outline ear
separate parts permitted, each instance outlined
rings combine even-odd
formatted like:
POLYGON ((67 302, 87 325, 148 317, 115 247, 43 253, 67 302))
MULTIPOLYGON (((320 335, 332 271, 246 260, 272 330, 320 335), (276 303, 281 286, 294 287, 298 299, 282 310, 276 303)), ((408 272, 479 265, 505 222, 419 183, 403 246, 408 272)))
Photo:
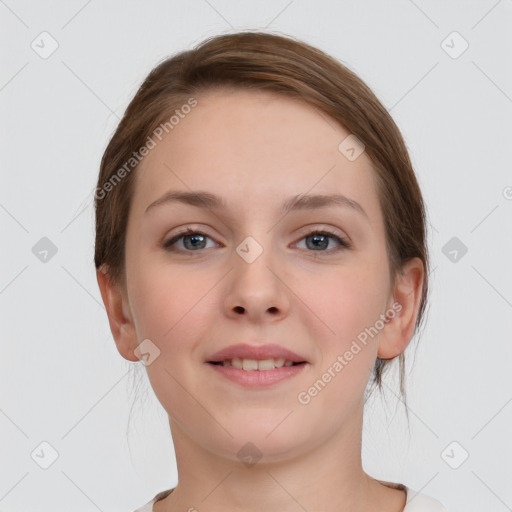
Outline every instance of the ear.
POLYGON ((101 294, 107 313, 111 331, 115 341, 119 353, 126 359, 130 361, 140 361, 135 355, 134 350, 138 344, 136 331, 129 313, 129 307, 125 292, 121 290, 112 282, 108 273, 108 269, 104 264, 97 272, 97 279, 101 294))
POLYGON ((397 280, 389 309, 395 312, 395 315, 387 321, 379 336, 379 340, 378 357, 382 359, 392 359, 402 353, 408 345, 413 335, 421 299, 423 289, 424 265, 420 258, 415 257, 404 264, 399 275, 397 276, 397 280))

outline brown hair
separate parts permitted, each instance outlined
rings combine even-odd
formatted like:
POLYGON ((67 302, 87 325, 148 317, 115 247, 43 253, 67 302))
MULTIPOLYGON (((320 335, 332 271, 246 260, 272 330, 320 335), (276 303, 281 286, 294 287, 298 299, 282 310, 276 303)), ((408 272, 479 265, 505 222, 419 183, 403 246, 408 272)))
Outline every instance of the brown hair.
MULTIPOLYGON (((426 240, 426 214, 422 197, 403 138, 392 118, 368 86, 354 73, 338 61, 318 49, 291 37, 260 32, 246 31, 208 38, 193 49, 181 52, 163 61, 150 72, 131 101, 103 155, 95 197, 96 220, 95 265, 98 270, 104 263, 113 282, 125 290, 125 235, 137 161, 131 156, 144 145, 156 128, 195 96, 208 89, 230 87, 269 91, 299 99, 319 109, 333 118, 362 142, 374 168, 380 204, 384 216, 391 281, 393 285, 402 265, 413 257, 421 258, 425 269, 421 301, 415 327, 420 328, 427 300, 429 264, 426 240), (128 161, 134 170, 126 167, 128 161)), ((391 361, 377 358, 373 373, 373 382, 382 392, 382 374, 391 361)), ((405 355, 400 356, 400 390, 405 402, 405 355)))

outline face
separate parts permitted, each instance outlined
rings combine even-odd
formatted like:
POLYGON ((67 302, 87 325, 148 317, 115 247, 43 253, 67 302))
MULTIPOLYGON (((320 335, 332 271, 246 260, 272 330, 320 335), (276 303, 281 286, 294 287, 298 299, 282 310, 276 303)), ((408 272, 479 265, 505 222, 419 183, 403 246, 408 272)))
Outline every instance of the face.
POLYGON ((359 409, 377 355, 382 319, 393 303, 386 250, 384 224, 370 160, 364 152, 351 162, 337 147, 350 134, 332 119, 304 103, 265 92, 241 91, 209 91, 197 97, 198 104, 148 155, 139 166, 128 222, 126 243, 127 309, 134 328, 133 348, 147 338, 161 353, 146 369, 152 386, 173 424, 204 449, 235 460, 241 447, 249 440, 271 460, 297 455, 318 445, 349 426, 359 409), (215 352, 237 343, 259 345, 272 342, 298 354, 307 362, 296 375, 269 386, 249 388, 225 377, 207 361, 215 352), (168 192, 204 192, 219 197, 224 206, 185 203, 174 200, 147 207, 168 192), (282 210, 284 203, 304 195, 343 195, 361 208, 350 206, 349 201, 282 210))

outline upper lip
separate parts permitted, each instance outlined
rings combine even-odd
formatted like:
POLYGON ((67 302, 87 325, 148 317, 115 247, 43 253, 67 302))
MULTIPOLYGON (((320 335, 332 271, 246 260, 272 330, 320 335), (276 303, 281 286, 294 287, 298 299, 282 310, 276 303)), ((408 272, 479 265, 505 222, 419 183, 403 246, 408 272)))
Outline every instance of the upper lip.
POLYGON ((276 344, 251 345, 247 344, 236 344, 223 349, 211 355, 207 360, 207 362, 221 362, 227 360, 231 360, 235 358, 246 359, 264 360, 267 359, 277 359, 282 358, 286 360, 299 363, 302 362, 307 362, 305 358, 288 349, 276 344))

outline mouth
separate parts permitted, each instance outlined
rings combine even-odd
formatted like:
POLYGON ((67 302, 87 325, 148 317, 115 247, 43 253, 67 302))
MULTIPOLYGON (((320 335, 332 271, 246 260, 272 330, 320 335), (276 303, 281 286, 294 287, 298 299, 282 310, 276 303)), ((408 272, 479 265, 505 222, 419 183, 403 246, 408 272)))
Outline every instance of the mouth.
POLYGON ((282 358, 276 359, 265 359, 261 360, 236 358, 219 361, 205 361, 219 377, 229 380, 248 389, 262 389, 274 386, 278 384, 301 374, 306 370, 307 361, 293 361, 282 358))
POLYGON ((205 362, 221 366, 226 366, 249 371, 254 370, 264 371, 284 367, 300 365, 308 362, 305 357, 298 354, 293 351, 275 343, 259 344, 260 345, 252 344, 242 343, 240 344, 232 345, 207 356, 205 362))
POLYGON ((250 371, 269 371, 274 370, 277 368, 295 366, 305 365, 307 361, 301 361, 297 362, 289 360, 283 358, 258 360, 254 359, 248 359, 235 358, 219 361, 207 361, 207 363, 218 366, 231 367, 241 370, 250 371))

